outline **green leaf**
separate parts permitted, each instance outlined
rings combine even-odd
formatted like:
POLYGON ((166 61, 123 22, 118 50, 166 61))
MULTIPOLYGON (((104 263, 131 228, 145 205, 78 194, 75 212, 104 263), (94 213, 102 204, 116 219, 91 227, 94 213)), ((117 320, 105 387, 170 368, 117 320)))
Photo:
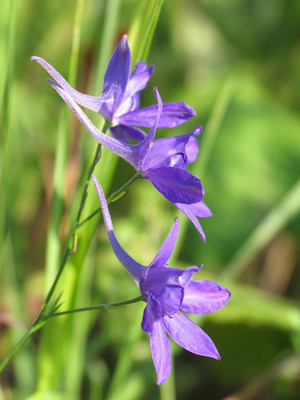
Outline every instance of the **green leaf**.
POLYGON ((164 0, 144 0, 140 1, 132 24, 128 35, 129 45, 131 49, 132 59, 132 65, 139 61, 146 61, 150 48, 152 40, 155 30, 160 13, 164 0))

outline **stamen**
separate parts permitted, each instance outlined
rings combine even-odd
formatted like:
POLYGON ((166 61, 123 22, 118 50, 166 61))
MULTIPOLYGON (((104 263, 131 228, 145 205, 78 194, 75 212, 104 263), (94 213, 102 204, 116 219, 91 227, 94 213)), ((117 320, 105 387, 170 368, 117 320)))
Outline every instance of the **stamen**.
POLYGON ((182 315, 182 313, 179 309, 178 311, 178 314, 181 315, 182 315))

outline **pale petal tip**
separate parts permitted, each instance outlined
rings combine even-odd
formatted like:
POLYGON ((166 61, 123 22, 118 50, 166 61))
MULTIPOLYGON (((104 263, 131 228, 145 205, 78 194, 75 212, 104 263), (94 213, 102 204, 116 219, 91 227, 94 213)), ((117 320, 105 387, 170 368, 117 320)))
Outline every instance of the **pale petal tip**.
POLYGON ((193 135, 198 136, 200 133, 201 135, 202 130, 202 126, 198 126, 194 129, 193 134, 193 135))
POLYGON ((162 106, 162 102, 160 94, 157 87, 154 87, 153 90, 155 96, 158 102, 158 105, 159 107, 162 106))
POLYGON ((158 386, 159 385, 160 385, 167 381, 168 377, 166 377, 162 378, 158 377, 156 382, 158 386))
POLYGON ((121 50, 125 52, 126 51, 128 50, 128 43, 127 34, 125 34, 122 36, 121 43, 121 50))

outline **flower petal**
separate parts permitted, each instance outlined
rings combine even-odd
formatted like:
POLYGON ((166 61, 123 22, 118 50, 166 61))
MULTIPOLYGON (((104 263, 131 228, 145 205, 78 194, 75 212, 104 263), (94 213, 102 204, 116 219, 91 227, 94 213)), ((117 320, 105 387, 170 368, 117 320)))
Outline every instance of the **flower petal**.
POLYGON ((83 94, 79 92, 70 86, 68 82, 63 78, 61 74, 42 58, 34 56, 30 59, 39 63, 52 77, 77 103, 85 107, 94 111, 99 112, 103 103, 101 97, 96 97, 83 94))
MULTIPOLYGON (((143 331, 147 333, 149 333, 152 331, 153 327, 153 320, 152 320, 149 308, 149 304, 148 304, 147 304, 144 310, 143 315, 141 326, 143 331)), ((149 298, 148 300, 148 303, 150 302, 149 298)))
POLYGON ((124 35, 117 46, 109 62, 104 78, 102 96, 101 94, 102 99, 106 104, 113 115, 115 111, 121 103, 124 95, 127 84, 129 79, 131 64, 131 55, 127 39, 127 35, 124 35))
POLYGON ((154 90, 154 94, 158 102, 158 106, 156 118, 152 127, 145 139, 138 145, 136 145, 137 150, 138 148, 139 154, 139 160, 137 160, 137 164, 136 167, 138 170, 142 169, 145 161, 150 151, 153 144, 154 139, 157 127, 157 125, 159 121, 162 109, 162 101, 158 90, 155 86, 154 90))
POLYGON ((171 315, 177 312, 181 307, 184 296, 184 291, 183 287, 179 286, 166 286, 160 295, 156 297, 151 293, 148 294, 149 300, 149 311, 153 321, 158 319, 167 315, 171 315))
POLYGON ((214 344, 207 334, 190 319, 182 313, 176 313, 172 315, 172 318, 168 317, 164 317, 163 321, 165 329, 171 338, 178 344, 182 347, 191 352, 195 354, 213 358, 220 359, 220 356, 214 344))
POLYGON ((148 178, 157 190, 172 203, 181 203, 188 204, 200 202, 204 196, 204 192, 201 180, 197 178, 187 171, 179 168, 169 167, 163 167, 159 168, 149 169, 145 171, 144 176, 147 180, 148 178))
POLYGON ((187 157, 187 163, 189 164, 195 161, 197 157, 199 149, 198 146, 198 142, 194 136, 196 136, 200 134, 202 130, 202 128, 203 127, 199 126, 195 128, 195 129, 192 133, 193 137, 191 137, 187 144, 185 149, 187 157))
MULTIPOLYGON (((163 103, 162 112, 158 124, 157 128, 175 127, 181 125, 189 119, 196 116, 195 110, 184 102, 171 102, 169 103, 163 103)), ((158 110, 158 105, 152 105, 146 107, 129 112, 118 117, 118 122, 126 125, 130 125, 144 127, 152 127, 155 122, 158 110)))
POLYGON ((138 62, 135 67, 135 68, 130 77, 126 88, 122 102, 116 111, 115 116, 114 122, 118 122, 118 117, 126 113, 133 111, 139 107, 140 94, 139 92, 145 88, 151 76, 155 66, 147 67, 147 63, 143 62, 138 62))
POLYGON ((153 323, 153 330, 149 333, 150 341, 150 345, 152 357, 156 371, 157 375, 157 383, 158 385, 164 382, 168 379, 170 373, 171 367, 171 360, 170 343, 165 333, 163 324, 161 320, 158 320, 153 323))
POLYGON ((176 207, 180 210, 189 218, 196 228, 200 234, 203 241, 204 242, 206 242, 206 239, 205 234, 197 218, 198 217, 207 217, 212 216, 212 214, 208 207, 207 207, 203 201, 201 201, 193 204, 189 204, 175 203, 176 207))
POLYGON ((197 155, 198 151, 198 143, 194 136, 194 132, 188 134, 158 139, 155 140, 143 165, 144 169, 164 167, 174 167, 178 168, 183 169, 187 166, 187 164, 193 161, 197 155))
POLYGON ((230 296, 230 292, 217 283, 212 281, 202 280, 192 280, 184 287, 184 297, 183 302, 181 308, 182 311, 191 313, 196 314, 202 314, 214 312, 218 310, 226 305, 230 296))
POLYGON ((171 257, 177 237, 178 233, 179 225, 178 219, 176 216, 173 226, 164 242, 159 251, 151 263, 150 266, 161 267, 167 267, 169 258, 171 257))
POLYGON ((142 277, 140 283, 140 289, 142 294, 151 293, 157 298, 161 295, 164 290, 166 286, 184 286, 188 284, 192 278, 193 274, 199 271, 199 267, 193 266, 185 269, 165 268, 155 267, 155 265, 151 265, 146 271, 142 277))
POLYGON ((142 91, 146 86, 154 70, 154 66, 150 66, 148 69, 147 63, 141 61, 136 63, 135 68, 132 73, 129 79, 125 94, 126 97, 131 97, 134 93, 142 91))

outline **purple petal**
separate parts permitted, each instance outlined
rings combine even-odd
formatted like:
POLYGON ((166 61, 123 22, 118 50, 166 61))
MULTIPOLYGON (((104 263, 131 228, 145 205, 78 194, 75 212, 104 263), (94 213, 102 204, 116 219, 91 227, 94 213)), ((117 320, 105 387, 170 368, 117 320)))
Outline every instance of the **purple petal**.
POLYGON ((194 137, 194 132, 188 134, 159 139, 155 140, 147 157, 143 164, 144 169, 164 167, 174 167, 182 169, 186 167, 188 163, 192 162, 197 155, 198 151, 198 145, 197 141, 194 137))
POLYGON ((156 297, 151 293, 148 294, 149 300, 149 311, 152 317, 153 322, 154 321, 162 317, 167 315, 171 315, 177 312, 181 307, 184 296, 184 291, 183 287, 179 286, 166 286, 160 295, 156 297))
POLYGON ((220 356, 214 344, 207 334, 191 320, 186 316, 182 313, 176 313, 172 315, 172 318, 168 317, 164 317, 163 321, 165 329, 171 338, 178 344, 182 347, 191 352, 198 355, 220 359, 220 356))
POLYGON ((104 78, 102 95, 101 96, 102 99, 106 104, 112 116, 121 103, 125 92, 129 77, 131 65, 131 56, 126 34, 124 35, 115 50, 109 62, 104 78))
POLYGON ((169 258, 171 257, 175 243, 177 238, 179 226, 178 218, 175 218, 173 226, 164 242, 159 251, 151 263, 150 266, 161 267, 167 267, 169 258))
POLYGON ((144 178, 149 179, 156 189, 172 203, 181 203, 188 204, 200 202, 205 194, 200 180, 187 171, 178 168, 168 167, 160 167, 162 168, 149 169, 144 172, 144 178))
POLYGON ((43 59, 39 57, 33 56, 31 60, 37 61, 52 77, 77 103, 87 108, 99 113, 103 103, 101 97, 96 97, 83 94, 79 92, 70 86, 68 82, 48 63, 43 59))
POLYGON ((140 284, 140 290, 142 294, 151 293, 157 298, 162 294, 166 286, 184 286, 188 284, 192 278, 193 274, 198 271, 200 267, 193 266, 185 269, 167 268, 162 268, 151 265, 144 274, 141 279, 140 284))
POLYGON ((131 127, 123 125, 118 125, 114 127, 109 128, 112 134, 115 138, 123 143, 129 143, 129 139, 140 142, 145 139, 146 135, 146 133, 141 130, 141 129, 133 127, 131 127))
POLYGON ((137 63, 136 62, 135 68, 132 73, 129 79, 125 94, 126 97, 131 97, 134 93, 142 91, 146 86, 154 70, 154 66, 150 66, 148 69, 147 63, 142 61, 137 63))
MULTIPOLYGON (((195 161, 197 157, 199 148, 198 147, 198 142, 195 137, 191 137, 187 144, 185 149, 187 157, 187 164, 189 164, 195 161)), ((195 136, 201 133, 202 127, 200 126, 196 128, 195 129, 192 134, 195 136)))
POLYGON ((139 154, 138 158, 136 158, 135 168, 140 172, 144 169, 143 168, 144 163, 148 156, 152 146, 153 146, 153 143, 156 131, 162 108, 162 101, 159 93, 157 88, 155 86, 154 90, 154 94, 157 99, 158 103, 158 109, 156 118, 155 122, 153 126, 146 137, 145 138, 140 144, 135 146, 135 149, 139 154))
POLYGON ((212 214, 208 207, 206 206, 204 202, 201 201, 201 202, 190 204, 175 203, 176 207, 180 210, 189 218, 196 228, 200 234, 203 241, 206 242, 206 239, 205 234, 197 218, 198 217, 207 217, 212 216, 212 214))
POLYGON ((170 344, 169 340, 165 334, 163 324, 161 320, 158 320, 153 323, 153 328, 150 334, 149 332, 150 341, 150 345, 152 357, 156 371, 157 375, 157 383, 158 385, 164 382, 168 379, 170 373, 171 367, 171 359, 170 344))
POLYGON ((128 83, 124 95, 123 100, 120 106, 116 111, 114 120, 117 124, 118 116, 120 116, 136 109, 139 107, 140 94, 139 92, 145 88, 149 80, 154 69, 154 67, 147 68, 147 63, 143 62, 138 62, 128 81, 128 83))
MULTIPOLYGON (((192 107, 183 102, 173 102, 171 103, 163 103, 162 111, 157 127, 160 128, 164 128, 168 127, 170 128, 178 126, 182 124, 192 117, 196 116, 196 114, 192 107)), ((118 117, 118 122, 122 124, 129 125, 144 127, 152 127, 156 119, 158 109, 158 105, 153 105, 146 107, 132 111, 118 117)))
MULTIPOLYGON (((152 331, 153 327, 153 322, 149 309, 149 305, 147 304, 144 310, 143 315, 141 326, 143 331, 147 333, 149 333, 152 331)), ((150 301, 151 300, 148 300, 148 304, 150 301)))
POLYGON ((212 281, 200 280, 191 280, 188 285, 185 286, 184 291, 184 299, 181 308, 182 311, 191 313, 196 314, 202 314, 214 312, 218 310, 226 305, 230 296, 230 292, 217 283, 212 281))

